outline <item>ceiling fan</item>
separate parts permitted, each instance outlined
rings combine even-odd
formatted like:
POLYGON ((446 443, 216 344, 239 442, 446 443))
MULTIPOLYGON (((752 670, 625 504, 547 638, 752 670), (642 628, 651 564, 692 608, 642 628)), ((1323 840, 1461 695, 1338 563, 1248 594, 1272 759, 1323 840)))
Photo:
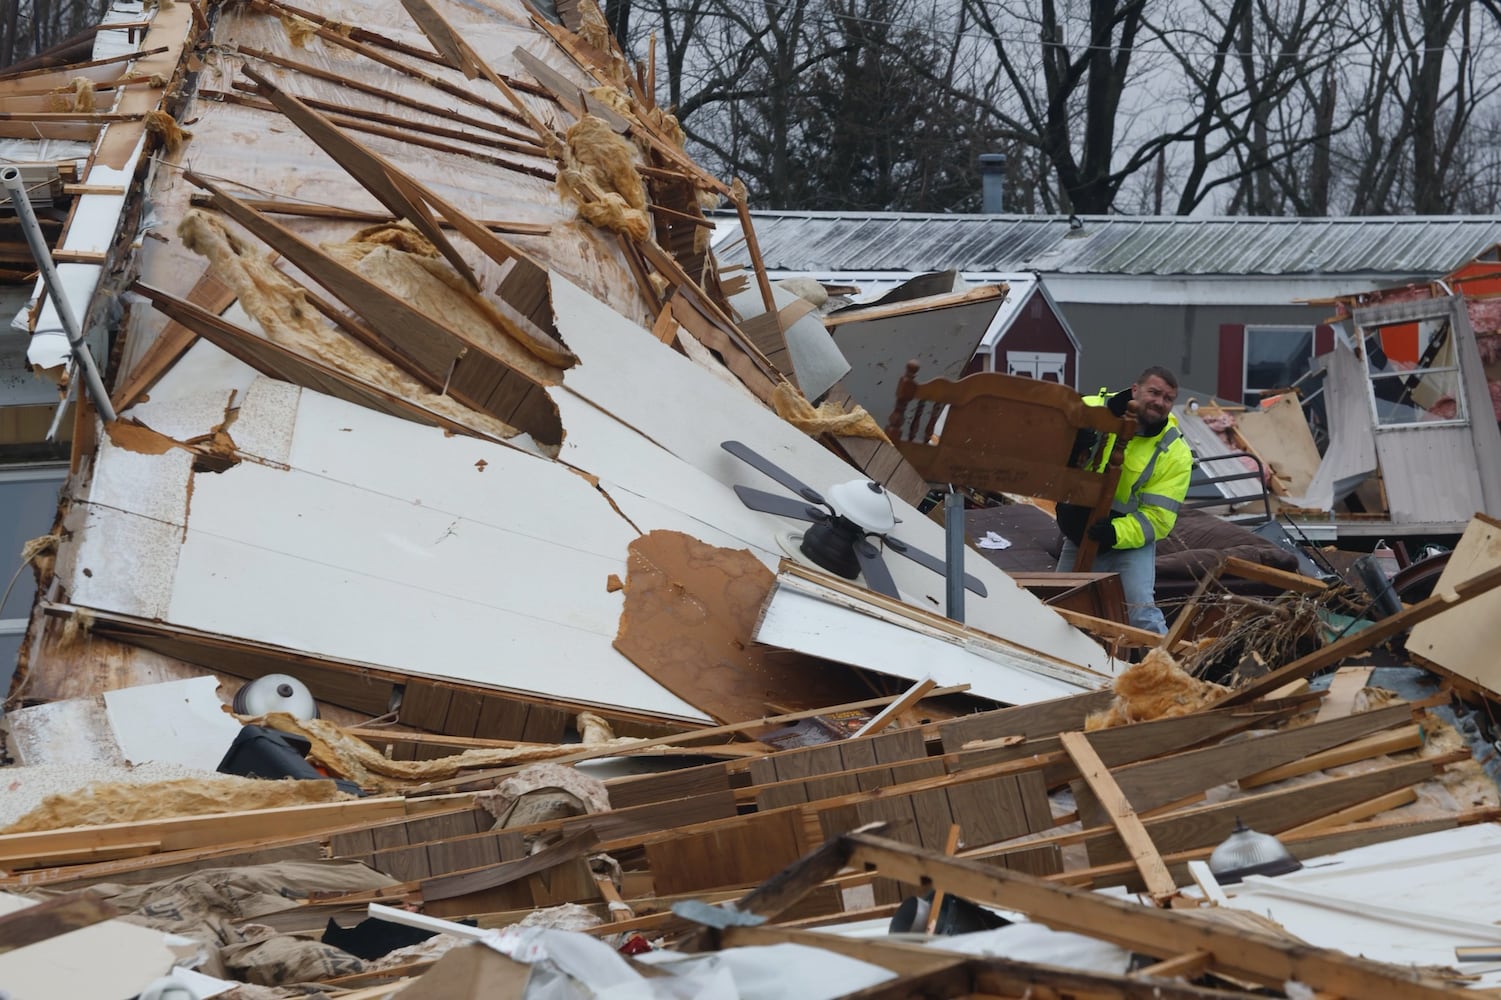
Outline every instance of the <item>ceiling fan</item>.
MULTIPOLYGON (((868 588, 900 600, 900 595, 883 557, 883 549, 903 556, 947 578, 949 570, 944 560, 891 535, 897 522, 888 492, 878 481, 856 479, 829 487, 827 498, 740 441, 724 441, 722 448, 794 493, 796 498, 741 485, 732 487, 745 505, 754 510, 813 523, 797 540, 797 550, 812 563, 846 579, 856 579, 863 573, 868 588)), ((988 593, 982 581, 967 573, 963 575, 965 587, 983 598, 988 593)))

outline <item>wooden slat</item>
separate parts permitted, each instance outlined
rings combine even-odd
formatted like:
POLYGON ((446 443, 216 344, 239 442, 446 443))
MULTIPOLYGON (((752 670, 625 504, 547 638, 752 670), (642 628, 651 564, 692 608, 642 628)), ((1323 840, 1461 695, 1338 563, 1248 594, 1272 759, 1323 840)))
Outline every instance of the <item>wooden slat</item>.
POLYGON ((1109 771, 1090 745, 1083 732, 1060 733, 1060 739, 1065 750, 1078 766, 1084 779, 1101 803, 1145 880, 1149 892, 1160 905, 1176 893, 1177 888, 1147 830, 1130 802, 1113 780, 1109 771))
POLYGON ((0 916, 0 954, 15 950, 111 919, 119 914, 119 909, 95 893, 84 891, 58 896, 0 916))
POLYGON ((1201 949, 1212 953, 1214 969, 1279 987, 1293 979, 1338 996, 1382 997, 1388 1000, 1439 1000, 1453 995, 1446 983, 1426 974, 1302 944, 1244 927, 1223 927, 1181 911, 1149 908, 1109 896, 1070 889, 972 861, 945 858, 940 854, 867 834, 853 834, 845 838, 850 862, 875 865, 881 874, 898 877, 909 884, 942 887, 977 902, 1021 911, 1052 928, 1086 934, 1162 959, 1201 949))
POLYGON ((1395 753, 1419 748, 1423 742, 1422 726, 1415 723, 1389 732, 1379 733, 1317 753, 1311 754, 1296 761, 1239 778, 1238 783, 1242 789, 1251 789, 1296 776, 1385 754, 1395 753))

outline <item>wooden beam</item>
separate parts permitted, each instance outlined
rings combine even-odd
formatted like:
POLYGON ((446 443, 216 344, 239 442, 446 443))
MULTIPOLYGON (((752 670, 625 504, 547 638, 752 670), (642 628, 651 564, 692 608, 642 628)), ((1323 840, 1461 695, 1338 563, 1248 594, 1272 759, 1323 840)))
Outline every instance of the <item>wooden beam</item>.
POLYGON ((1315 716, 1315 722, 1320 722, 1339 717, 1349 716, 1354 710, 1354 702, 1360 691, 1364 689, 1374 669, 1372 666, 1339 667, 1330 682, 1327 695, 1321 704, 1315 716))
POLYGON ((1417 624, 1501 586, 1501 566, 1496 566, 1459 584, 1451 590, 1433 595, 1358 632, 1349 634, 1312 653, 1275 670, 1216 700, 1211 707, 1227 704, 1239 704, 1255 699, 1293 680, 1307 676, 1320 669, 1333 665, 1417 624))
POLYGON ((104 849, 146 841, 159 843, 163 851, 215 846, 224 842, 264 836, 284 836, 298 832, 319 831, 358 822, 373 823, 385 819, 401 819, 408 814, 401 798, 374 797, 365 799, 119 823, 44 831, 0 835, 0 868, 40 867, 60 852, 104 849))
MULTIPOLYGON (((124 384, 116 389, 112 401, 117 412, 123 411, 135 403, 176 363, 192 344, 197 336, 194 330, 175 319, 164 327, 131 371, 124 384)), ((238 298, 236 292, 209 272, 204 272, 189 291, 185 302, 217 318, 238 298)))
POLYGON ((96 893, 83 891, 58 896, 0 916, 0 954, 15 950, 111 919, 119 915, 120 911, 112 904, 96 893))
POLYGON ((1160 906, 1177 893, 1177 887, 1144 825, 1129 801, 1116 784, 1109 771, 1094 750, 1083 732, 1060 733, 1060 739, 1065 750, 1078 767, 1083 778, 1103 806, 1142 875, 1151 896, 1160 906))
POLYGON ((404 358, 410 374, 437 385, 464 404, 529 432, 542 444, 560 444, 563 432, 555 402, 544 392, 544 387, 562 380, 560 370, 556 376, 535 373, 533 365, 514 365, 462 332, 452 328, 333 258, 222 190, 208 180, 188 170, 184 178, 213 195, 215 206, 296 265, 369 323, 387 344, 404 358))
POLYGON ((1020 911, 1053 928, 1085 934, 1163 959, 1203 949, 1213 955, 1212 968, 1279 988, 1291 979, 1339 996, 1381 997, 1385 1000, 1444 1000, 1454 995, 1446 983, 1431 975, 1286 940, 1266 932, 1239 926, 1229 928, 1195 916, 1191 911, 1149 908, 1101 894, 1077 890, 974 861, 947 858, 936 852, 857 832, 844 836, 850 861, 909 884, 943 887, 977 902, 1020 911))
POLYGON ((1226 557, 1222 566, 1223 573, 1244 579, 1267 584, 1284 590, 1305 594, 1317 594, 1325 592, 1329 586, 1322 581, 1298 574, 1255 563, 1236 557, 1226 557))
POLYGON ((1303 834, 1321 832, 1359 822, 1381 813, 1412 803, 1417 799, 1417 792, 1411 787, 1396 790, 1284 831, 1289 834, 1303 834))
POLYGON ((852 738, 877 734, 893 723, 900 714, 913 707, 930 694, 936 686, 936 682, 930 677, 925 677, 910 687, 888 706, 853 733, 852 738))
POLYGON ((1307 755, 1295 761, 1236 779, 1240 788, 1246 790, 1259 787, 1288 778, 1385 754, 1395 753, 1420 748, 1423 742, 1422 727, 1416 723, 1392 731, 1378 733, 1348 742, 1324 751, 1307 755))
MULTIPOLYGON (((1117 768, 1113 779, 1139 810, 1146 811, 1225 782, 1301 760, 1314 754, 1410 721, 1414 708, 1400 703, 1357 716, 1269 733, 1258 737, 1231 742, 1124 765, 1117 768)), ((1090 809, 1081 801, 1081 814, 1089 817, 1090 809)))

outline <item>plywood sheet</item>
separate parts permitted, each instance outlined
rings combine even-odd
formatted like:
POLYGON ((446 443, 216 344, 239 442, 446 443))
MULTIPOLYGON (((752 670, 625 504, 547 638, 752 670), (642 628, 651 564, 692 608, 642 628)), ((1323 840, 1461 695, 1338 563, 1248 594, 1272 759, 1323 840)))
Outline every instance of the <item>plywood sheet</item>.
MULTIPOLYGON (((1406 641, 1406 648, 1426 661, 1495 695, 1501 694, 1501 662, 1497 656, 1497 622, 1501 620, 1501 591, 1493 590, 1414 626, 1406 641)), ((1478 514, 1470 522, 1452 554, 1436 585, 1435 593, 1442 593, 1467 579, 1501 564, 1501 521, 1478 514)))
POLYGON ((631 543, 625 589, 626 599, 614 647, 660 684, 721 722, 747 721, 773 713, 772 704, 796 711, 858 699, 865 685, 843 670, 818 665, 809 658, 754 646, 750 635, 775 577, 750 552, 713 547, 679 532, 655 531, 631 543))

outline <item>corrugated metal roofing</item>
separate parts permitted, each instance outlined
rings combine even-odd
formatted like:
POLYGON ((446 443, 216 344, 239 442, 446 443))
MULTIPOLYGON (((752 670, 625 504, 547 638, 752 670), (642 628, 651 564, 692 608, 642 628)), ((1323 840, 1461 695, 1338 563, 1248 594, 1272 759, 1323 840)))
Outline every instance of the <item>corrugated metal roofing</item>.
MULTIPOLYGON (((849 270, 910 271, 953 269, 968 271, 1034 270, 1045 273, 1120 275, 1249 275, 1374 274, 1436 276, 1446 274, 1501 240, 1501 216, 1294 218, 1206 218, 1095 216, 1076 218, 1075 229, 1067 217, 756 211, 751 213, 765 266, 775 271, 849 270)), ((746 262, 744 245, 736 243, 720 255, 729 262, 746 262)), ((734 215, 726 212, 719 220, 733 228, 734 215)))

